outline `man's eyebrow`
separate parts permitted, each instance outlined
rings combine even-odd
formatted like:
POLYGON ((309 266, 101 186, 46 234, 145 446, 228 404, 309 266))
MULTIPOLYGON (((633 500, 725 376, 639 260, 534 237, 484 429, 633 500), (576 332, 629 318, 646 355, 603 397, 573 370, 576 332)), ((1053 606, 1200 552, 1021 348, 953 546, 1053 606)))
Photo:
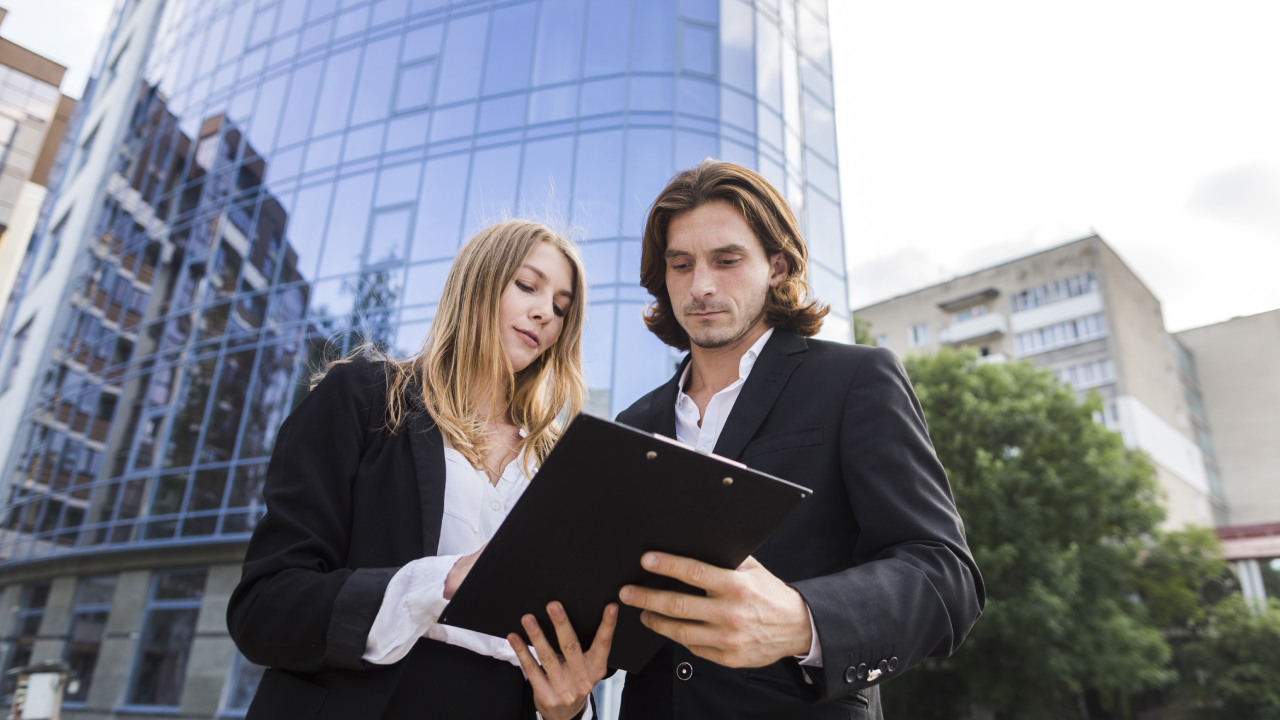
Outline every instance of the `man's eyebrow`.
POLYGON ((691 253, 687 251, 681 250, 676 250, 669 248, 665 251, 664 256, 667 260, 675 257, 691 255, 691 253))
POLYGON ((747 252, 747 247, 737 244, 730 244, 730 245, 719 247, 711 251, 714 253, 728 253, 743 254, 747 252))

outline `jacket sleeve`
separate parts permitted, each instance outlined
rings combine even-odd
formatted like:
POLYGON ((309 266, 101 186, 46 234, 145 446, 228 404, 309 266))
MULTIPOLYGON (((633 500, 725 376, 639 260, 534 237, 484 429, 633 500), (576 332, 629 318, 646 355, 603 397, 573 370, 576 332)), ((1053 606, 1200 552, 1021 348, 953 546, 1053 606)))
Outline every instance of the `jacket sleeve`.
POLYGON ((967 545, 962 521, 957 511, 946 475, 929 440, 924 414, 901 365, 889 350, 877 349, 865 354, 857 367, 845 404, 839 441, 843 479, 860 532, 853 556, 854 567, 835 574, 797 582, 793 585, 808 603, 822 648, 823 666, 804 668, 805 680, 796 684, 812 701, 836 697, 897 676, 929 655, 948 656, 957 649, 981 613, 985 595, 981 577, 967 545))
POLYGON ((246 658, 264 666, 302 672, 317 672, 326 668, 362 669, 369 666, 362 661, 367 635, 381 604, 385 588, 399 568, 349 569, 346 565, 351 528, 352 486, 368 436, 378 424, 371 419, 380 407, 384 383, 374 364, 362 359, 334 366, 281 426, 263 490, 267 511, 252 535, 239 584, 230 600, 227 617, 230 634, 246 658))

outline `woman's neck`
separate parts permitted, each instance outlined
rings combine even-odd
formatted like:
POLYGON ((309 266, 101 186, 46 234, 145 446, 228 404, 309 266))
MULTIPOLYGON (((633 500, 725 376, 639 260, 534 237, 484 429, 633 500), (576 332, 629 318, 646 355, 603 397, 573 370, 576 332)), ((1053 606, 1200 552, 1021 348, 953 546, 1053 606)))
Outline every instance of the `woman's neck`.
POLYGON ((506 394, 495 392, 495 387, 491 383, 474 390, 471 395, 472 406, 477 416, 490 425, 497 423, 510 425, 506 394))

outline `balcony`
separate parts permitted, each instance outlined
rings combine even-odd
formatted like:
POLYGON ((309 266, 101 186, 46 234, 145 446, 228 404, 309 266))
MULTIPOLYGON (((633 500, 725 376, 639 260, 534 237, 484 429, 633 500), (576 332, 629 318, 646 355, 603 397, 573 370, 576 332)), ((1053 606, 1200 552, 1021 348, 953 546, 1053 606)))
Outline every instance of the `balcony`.
POLYGON ((987 313, 976 317, 955 323, 939 331, 938 337, 941 344, 954 344, 974 340, 1002 335, 1008 332, 1008 323, 1003 313, 987 313))

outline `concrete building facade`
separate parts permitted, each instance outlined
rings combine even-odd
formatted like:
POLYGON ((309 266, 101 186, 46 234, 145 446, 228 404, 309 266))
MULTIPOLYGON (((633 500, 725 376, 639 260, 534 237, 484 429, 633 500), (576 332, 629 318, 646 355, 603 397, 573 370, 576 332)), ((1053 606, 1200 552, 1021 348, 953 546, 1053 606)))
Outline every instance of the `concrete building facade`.
POLYGON ((871 335, 901 356, 935 352, 942 347, 972 347, 989 362, 1026 359, 1055 373, 1083 395, 1096 391, 1103 399, 1105 424, 1121 433, 1127 445, 1146 451, 1155 462, 1159 483, 1166 495, 1169 526, 1223 524, 1228 512, 1214 450, 1215 440, 1206 417, 1191 355, 1166 331, 1159 301, 1104 240, 1095 235, 853 311, 871 323, 871 335))
MULTIPOLYGON (((241 658, 224 629, 224 612, 250 532, 264 511, 261 490, 277 427, 307 391, 306 380, 326 349, 341 352, 366 339, 398 354, 415 350, 430 327, 447 269, 465 237, 508 212, 575 227, 591 282, 584 345, 590 412, 611 416, 669 377, 677 357, 639 322, 649 296, 638 283, 640 237, 648 204, 674 172, 713 156, 757 169, 783 192, 807 231, 814 289, 832 308, 824 336, 850 340, 826 0, 121 0, 53 169, 55 190, 36 222, 30 271, 20 275, 0 340, 8 391, 0 391, 0 672, 42 659, 63 658, 74 666, 64 718, 217 717, 244 715, 262 670, 241 658)), ((613 691, 600 698, 605 718, 616 704, 613 691)))

